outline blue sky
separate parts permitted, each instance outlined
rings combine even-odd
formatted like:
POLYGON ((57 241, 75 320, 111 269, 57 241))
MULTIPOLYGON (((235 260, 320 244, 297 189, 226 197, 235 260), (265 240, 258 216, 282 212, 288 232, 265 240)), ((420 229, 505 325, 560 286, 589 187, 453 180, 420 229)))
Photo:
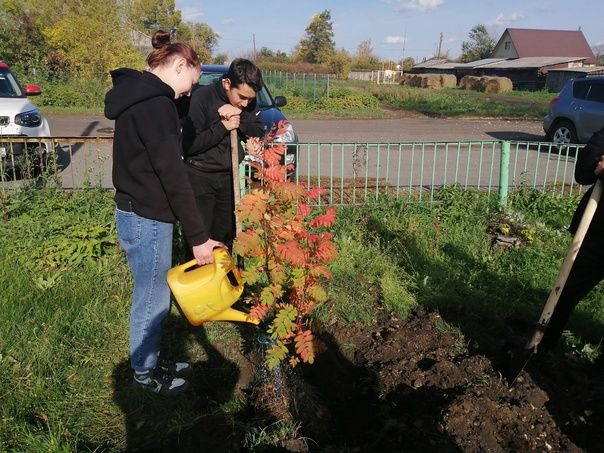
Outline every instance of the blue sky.
POLYGON ((476 24, 484 24, 491 35, 498 39, 506 28, 526 28, 568 30, 582 30, 589 45, 604 44, 604 27, 602 23, 602 0, 581 0, 574 3, 567 0, 303 0, 230 0, 224 1, 176 0, 176 8, 182 10, 184 21, 205 22, 221 36, 215 53, 225 53, 231 58, 252 54, 254 43, 257 51, 264 47, 289 54, 305 35, 305 30, 315 14, 330 10, 336 48, 344 48, 353 55, 362 41, 370 40, 375 54, 381 58, 398 61, 404 57, 412 57, 418 61, 436 55, 439 45, 443 53, 448 51, 453 59, 460 55, 462 42, 469 40, 469 32, 476 24))

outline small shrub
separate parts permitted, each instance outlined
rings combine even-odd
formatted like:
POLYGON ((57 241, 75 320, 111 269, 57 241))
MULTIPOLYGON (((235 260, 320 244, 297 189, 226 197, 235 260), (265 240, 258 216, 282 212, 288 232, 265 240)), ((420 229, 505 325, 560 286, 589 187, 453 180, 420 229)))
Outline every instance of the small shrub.
POLYGON ((282 108, 285 112, 292 111, 303 111, 307 110, 308 106, 308 101, 305 97, 299 96, 288 96, 286 106, 282 108))
POLYGON ((337 257, 337 250, 332 240, 333 234, 328 231, 335 221, 335 209, 331 207, 318 214, 311 209, 307 200, 321 196, 322 189, 310 189, 286 180, 286 173, 292 168, 280 165, 285 149, 285 143, 272 143, 275 131, 271 131, 267 139, 262 162, 253 162, 258 182, 250 181, 251 189, 236 206, 236 216, 247 227, 237 235, 233 248, 234 252, 246 259, 246 269, 242 271, 242 279, 248 286, 249 294, 246 299, 251 305, 250 315, 268 326, 267 332, 273 341, 266 355, 266 363, 271 370, 289 358, 290 365, 295 366, 300 362, 313 363, 316 355, 324 348, 324 344, 313 332, 313 320, 310 314, 316 302, 323 301, 328 297, 322 284, 323 280, 333 278, 325 265, 337 257))

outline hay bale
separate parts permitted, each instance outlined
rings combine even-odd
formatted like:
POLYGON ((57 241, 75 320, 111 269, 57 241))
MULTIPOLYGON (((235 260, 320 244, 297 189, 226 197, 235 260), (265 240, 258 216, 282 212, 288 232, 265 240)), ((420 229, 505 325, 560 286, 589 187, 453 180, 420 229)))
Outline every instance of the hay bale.
POLYGON ((460 89, 464 89, 477 91, 481 91, 482 89, 480 81, 480 78, 475 76, 464 76, 461 80, 459 86, 460 89))
POLYGON ((413 74, 406 76, 403 82, 405 85, 422 88, 433 89, 439 89, 445 87, 456 86, 456 79, 454 75, 446 74, 413 74))
POLYGON ((401 79, 401 85, 430 89, 438 89, 455 87, 457 84, 456 76, 452 74, 404 74, 401 79))
POLYGON ((405 85, 410 86, 410 82, 412 79, 414 75, 412 74, 406 73, 401 76, 401 79, 399 83, 402 85, 405 85))
POLYGON ((444 88, 455 88, 457 84, 457 80, 455 75, 451 74, 442 74, 441 77, 441 87, 444 88))
POLYGON ((410 86, 415 87, 421 87, 422 79, 422 75, 420 74, 414 74, 410 80, 409 83, 410 86))
POLYGON ((509 92, 513 90, 513 86, 512 82, 509 78, 505 77, 484 77, 480 80, 484 88, 483 89, 484 92, 493 93, 500 93, 509 92))
POLYGON ((437 74, 424 74, 421 81, 421 86, 422 88, 433 89, 438 89, 442 88, 441 77, 441 75, 437 74))

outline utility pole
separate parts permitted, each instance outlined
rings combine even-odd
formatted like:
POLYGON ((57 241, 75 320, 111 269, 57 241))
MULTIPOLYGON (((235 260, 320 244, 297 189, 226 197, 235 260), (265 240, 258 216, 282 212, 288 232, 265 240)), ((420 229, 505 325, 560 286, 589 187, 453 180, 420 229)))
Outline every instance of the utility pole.
POLYGON ((441 50, 443 38, 443 34, 441 31, 440 36, 438 48, 437 59, 440 59, 441 54, 441 50))
POLYGON ((255 64, 256 62, 256 49, 255 34, 253 34, 253 58, 255 64))
POLYGON ((403 42, 402 54, 401 65, 401 71, 403 71, 403 67, 405 56, 406 37, 407 29, 407 21, 405 21, 405 28, 403 42))

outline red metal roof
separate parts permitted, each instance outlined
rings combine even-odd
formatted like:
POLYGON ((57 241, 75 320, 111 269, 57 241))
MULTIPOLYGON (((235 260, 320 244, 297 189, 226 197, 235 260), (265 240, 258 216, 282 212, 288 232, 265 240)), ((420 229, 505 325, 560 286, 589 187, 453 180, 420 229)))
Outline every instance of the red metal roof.
POLYGON ((581 30, 551 30, 508 28, 507 31, 520 58, 525 57, 586 57, 585 64, 595 64, 596 60, 594 55, 581 30))

